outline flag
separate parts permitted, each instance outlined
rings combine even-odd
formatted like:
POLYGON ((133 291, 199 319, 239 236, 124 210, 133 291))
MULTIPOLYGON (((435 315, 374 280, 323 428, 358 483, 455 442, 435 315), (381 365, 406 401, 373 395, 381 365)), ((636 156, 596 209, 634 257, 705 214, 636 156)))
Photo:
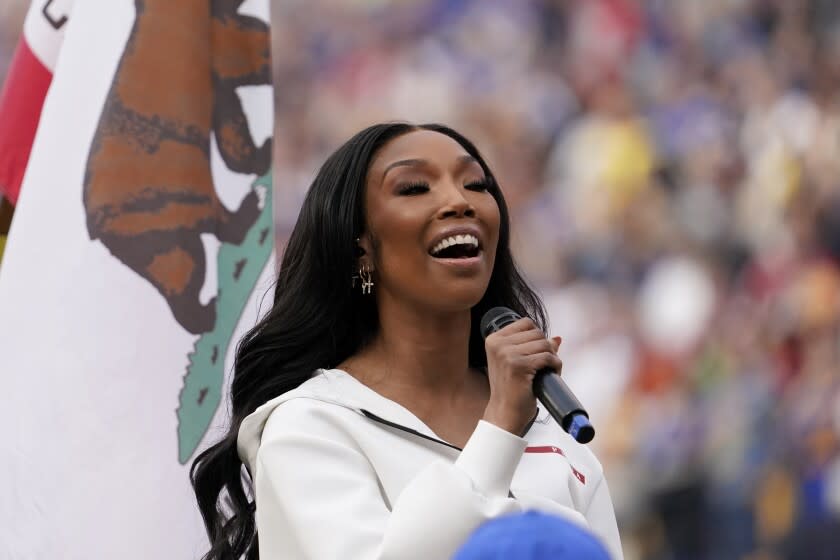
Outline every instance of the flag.
POLYGON ((26 166, 38 123, 42 105, 50 83, 73 0, 38 0, 32 4, 24 20, 23 32, 14 53, 0 96, 0 169, 0 195, 14 204, 17 199, 23 174, 26 166))
POLYGON ((24 559, 43 558, 197 558, 206 550, 206 538, 187 476, 195 452, 219 437, 227 410, 225 395, 236 341, 268 306, 274 266, 270 177, 272 114, 267 0, 77 0, 72 3, 37 0, 32 11, 62 24, 63 36, 22 183, 0 273, 0 361, 5 399, 0 411, 0 478, 5 486, 0 501, 0 558, 24 559))
POLYGON ((1 263, 13 212, 13 204, 17 199, 23 175, 34 138, 43 102, 51 81, 56 59, 64 34, 64 29, 73 0, 42 0, 32 4, 24 21, 22 36, 13 54, 10 66, 0 91, 0 171, 0 259, 1 263))

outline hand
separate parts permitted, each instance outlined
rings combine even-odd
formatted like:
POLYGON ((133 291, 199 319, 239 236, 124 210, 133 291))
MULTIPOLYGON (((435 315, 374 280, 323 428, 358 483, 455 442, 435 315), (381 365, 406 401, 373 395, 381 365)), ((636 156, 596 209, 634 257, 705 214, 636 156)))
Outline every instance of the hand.
POLYGON ((559 373, 562 367, 562 361, 556 355, 561 341, 560 337, 546 338, 542 332, 530 318, 522 318, 487 337, 485 343, 488 365, 488 377, 490 385, 490 397, 483 419, 519 436, 536 413, 536 399, 533 392, 533 382, 536 371, 548 367, 559 373))

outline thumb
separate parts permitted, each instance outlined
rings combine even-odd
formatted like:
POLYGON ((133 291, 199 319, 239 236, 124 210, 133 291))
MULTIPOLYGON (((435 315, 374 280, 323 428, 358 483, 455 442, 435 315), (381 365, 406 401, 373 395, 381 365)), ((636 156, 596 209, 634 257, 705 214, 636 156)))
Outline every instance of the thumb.
POLYGON ((550 339, 553 349, 553 351, 556 354, 562 341, 562 337, 558 336, 555 336, 550 339))

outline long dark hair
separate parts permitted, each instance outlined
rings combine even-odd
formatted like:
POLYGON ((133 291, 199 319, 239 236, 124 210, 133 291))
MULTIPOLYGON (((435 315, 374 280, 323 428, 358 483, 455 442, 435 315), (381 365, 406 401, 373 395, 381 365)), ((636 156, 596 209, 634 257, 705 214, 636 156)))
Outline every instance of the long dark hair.
POLYGON ((499 239, 494 268, 485 295, 472 310, 472 328, 469 345, 469 360, 471 367, 486 368, 486 357, 478 323, 484 312, 495 306, 507 306, 523 316, 530 316, 545 330, 545 314, 542 304, 517 271, 509 247, 509 215, 504 199, 491 171, 473 144, 454 130, 438 124, 389 123, 371 126, 355 135, 327 159, 311 185, 282 258, 271 310, 242 339, 237 348, 231 392, 232 418, 225 438, 198 455, 191 468, 191 479, 212 547, 203 560, 258 559, 254 501, 251 497, 251 481, 237 453, 237 437, 241 422, 260 405, 302 384, 317 368, 332 368, 360 350, 378 331, 378 318, 373 298, 363 297, 352 288, 350 279, 358 258, 356 240, 365 229, 364 192, 368 168, 376 152, 390 140, 417 129, 434 131, 452 137, 480 164, 489 182, 488 189, 498 204, 501 216, 499 239))

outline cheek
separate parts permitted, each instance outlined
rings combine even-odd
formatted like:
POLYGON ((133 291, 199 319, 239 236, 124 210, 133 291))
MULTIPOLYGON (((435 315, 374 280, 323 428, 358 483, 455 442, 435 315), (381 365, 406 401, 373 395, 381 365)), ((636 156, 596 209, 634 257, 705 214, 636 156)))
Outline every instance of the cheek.
POLYGON ((371 231, 378 240, 376 251, 381 265, 386 261, 390 263, 399 263, 403 266, 411 266, 411 261, 416 261, 420 257, 425 256, 422 245, 422 238, 424 216, 408 208, 388 209, 390 210, 379 215, 380 219, 371 225, 371 231))
POLYGON ((494 199, 491 199, 490 203, 486 205, 486 208, 483 212, 488 229, 492 236, 495 242, 494 245, 494 254, 495 252, 495 246, 498 242, 500 234, 501 217, 499 208, 494 199))

